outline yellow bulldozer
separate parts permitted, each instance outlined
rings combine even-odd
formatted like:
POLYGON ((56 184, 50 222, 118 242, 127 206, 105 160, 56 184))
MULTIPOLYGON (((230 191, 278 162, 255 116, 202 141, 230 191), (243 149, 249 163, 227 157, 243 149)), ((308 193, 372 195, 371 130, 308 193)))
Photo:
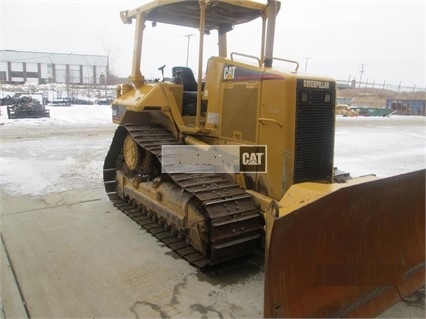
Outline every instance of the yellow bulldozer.
POLYGON ((112 103, 112 119, 118 126, 104 162, 104 182, 106 191, 113 204, 194 266, 202 268, 229 261, 264 248, 265 266, 264 317, 311 317, 374 316, 425 284, 425 170, 382 179, 371 176, 354 178, 334 168, 334 149, 336 94, 336 83, 334 79, 298 74, 298 62, 275 57, 273 53, 276 17, 282 4, 275 0, 155 0, 119 14, 123 22, 135 25, 132 71, 128 82, 117 87, 116 97, 112 103), (172 78, 149 81, 141 74, 142 64, 156 62, 142 60, 143 34, 148 22, 154 27, 159 23, 195 28, 199 30, 198 66, 196 75, 186 66, 172 66, 172 78), (234 27, 257 19, 261 25, 259 56, 227 51, 227 35, 234 27), (205 57, 203 40, 217 35, 218 50, 216 56, 205 57), (291 68, 286 72, 271 68, 274 62, 287 63, 291 68))

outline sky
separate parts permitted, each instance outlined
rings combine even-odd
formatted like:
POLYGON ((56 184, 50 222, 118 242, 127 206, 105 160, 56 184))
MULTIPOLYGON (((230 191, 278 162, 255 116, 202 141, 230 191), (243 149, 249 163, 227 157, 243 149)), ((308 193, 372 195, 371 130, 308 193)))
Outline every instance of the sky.
MULTIPOLYGON (((361 80, 368 83, 387 84, 424 88, 426 75, 426 17, 426 0, 281 0, 281 9, 277 17, 274 56, 298 61, 300 65, 299 72, 332 77, 338 80, 361 80)), ((112 71, 119 76, 130 76, 133 47, 134 25, 126 25, 121 22, 119 11, 133 9, 150 1, 144 0, 84 0, 0 0, 0 49, 64 53, 106 55, 110 57, 112 71)), ((155 28, 147 25, 142 56, 142 72, 147 78, 160 77, 159 66, 166 65, 165 72, 169 77, 173 66, 187 64, 195 70, 197 66, 198 30, 158 24, 155 28), (187 57, 187 45, 190 53, 187 57)), ((233 51, 259 56, 261 21, 257 20, 245 25, 239 25, 228 35, 228 53, 233 51)), ((212 33, 206 40, 206 56, 216 55, 216 35, 212 33)))

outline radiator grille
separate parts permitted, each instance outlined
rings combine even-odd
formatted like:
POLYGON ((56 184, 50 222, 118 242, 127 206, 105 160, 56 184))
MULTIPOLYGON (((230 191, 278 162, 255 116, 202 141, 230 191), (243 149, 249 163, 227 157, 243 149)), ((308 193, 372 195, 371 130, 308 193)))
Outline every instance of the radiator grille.
POLYGON ((335 87, 334 82, 330 82, 328 89, 318 88, 303 88, 303 80, 299 80, 297 89, 295 147, 295 156, 294 183, 310 181, 315 182, 331 182, 333 171, 335 112, 335 87))

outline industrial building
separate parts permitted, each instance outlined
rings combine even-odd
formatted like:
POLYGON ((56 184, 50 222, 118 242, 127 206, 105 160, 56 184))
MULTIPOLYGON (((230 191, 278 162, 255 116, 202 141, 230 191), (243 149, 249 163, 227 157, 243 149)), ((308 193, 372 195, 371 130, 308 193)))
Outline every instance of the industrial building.
POLYGON ((22 83, 31 82, 40 84, 47 83, 86 84, 103 84, 108 73, 108 56, 93 55, 73 54, 42 52, 19 51, 13 50, 0 50, 0 82, 7 83, 22 83))

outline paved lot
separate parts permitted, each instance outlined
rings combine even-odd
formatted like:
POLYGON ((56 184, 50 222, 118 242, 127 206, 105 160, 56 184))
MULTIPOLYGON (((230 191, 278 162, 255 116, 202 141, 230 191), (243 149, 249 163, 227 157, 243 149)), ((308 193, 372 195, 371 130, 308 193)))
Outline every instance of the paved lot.
POLYGON ((189 317, 228 318, 261 317, 263 309, 263 256, 253 255, 246 261, 208 272, 202 272, 190 266, 112 206, 104 195, 102 188, 89 191, 68 191, 37 198, 15 197, 2 194, 1 200, 5 211, 2 217, 2 240, 7 252, 2 258, 5 263, 8 256, 10 266, 4 264, 2 278, 9 278, 8 282, 2 282, 3 306, 6 317, 21 317, 25 314, 35 317, 139 317, 189 317), (14 278, 18 283, 20 291, 12 291, 14 278), (19 298, 23 299, 26 307, 19 307, 19 298))
MULTIPOLYGON (((113 207, 103 193, 103 189, 98 188, 88 191, 68 191, 39 197, 11 196, 1 193, 2 217, 1 249, 2 259, 1 287, 2 299, 2 315, 6 318, 112 317, 133 318, 168 318, 173 317, 196 318, 262 318, 263 308, 263 256, 259 253, 227 266, 204 272, 190 266, 149 234, 113 207)), ((424 288, 403 302, 399 303, 379 316, 383 318, 425 318, 424 288)))
MULTIPOLYGON (((204 272, 189 265, 123 214, 114 208, 105 195, 102 184, 102 164, 115 127, 111 125, 52 125, 45 123, 34 125, 24 122, 1 127, 1 179, 0 197, 1 219, 1 287, 2 309, 0 315, 7 318, 40 317, 47 318, 70 317, 105 317, 140 318, 167 317, 202 318, 257 318, 263 315, 263 283, 264 269, 262 253, 255 254, 243 260, 204 272)), ((425 317, 424 288, 406 302, 402 302, 381 315, 381 317, 425 317)))

